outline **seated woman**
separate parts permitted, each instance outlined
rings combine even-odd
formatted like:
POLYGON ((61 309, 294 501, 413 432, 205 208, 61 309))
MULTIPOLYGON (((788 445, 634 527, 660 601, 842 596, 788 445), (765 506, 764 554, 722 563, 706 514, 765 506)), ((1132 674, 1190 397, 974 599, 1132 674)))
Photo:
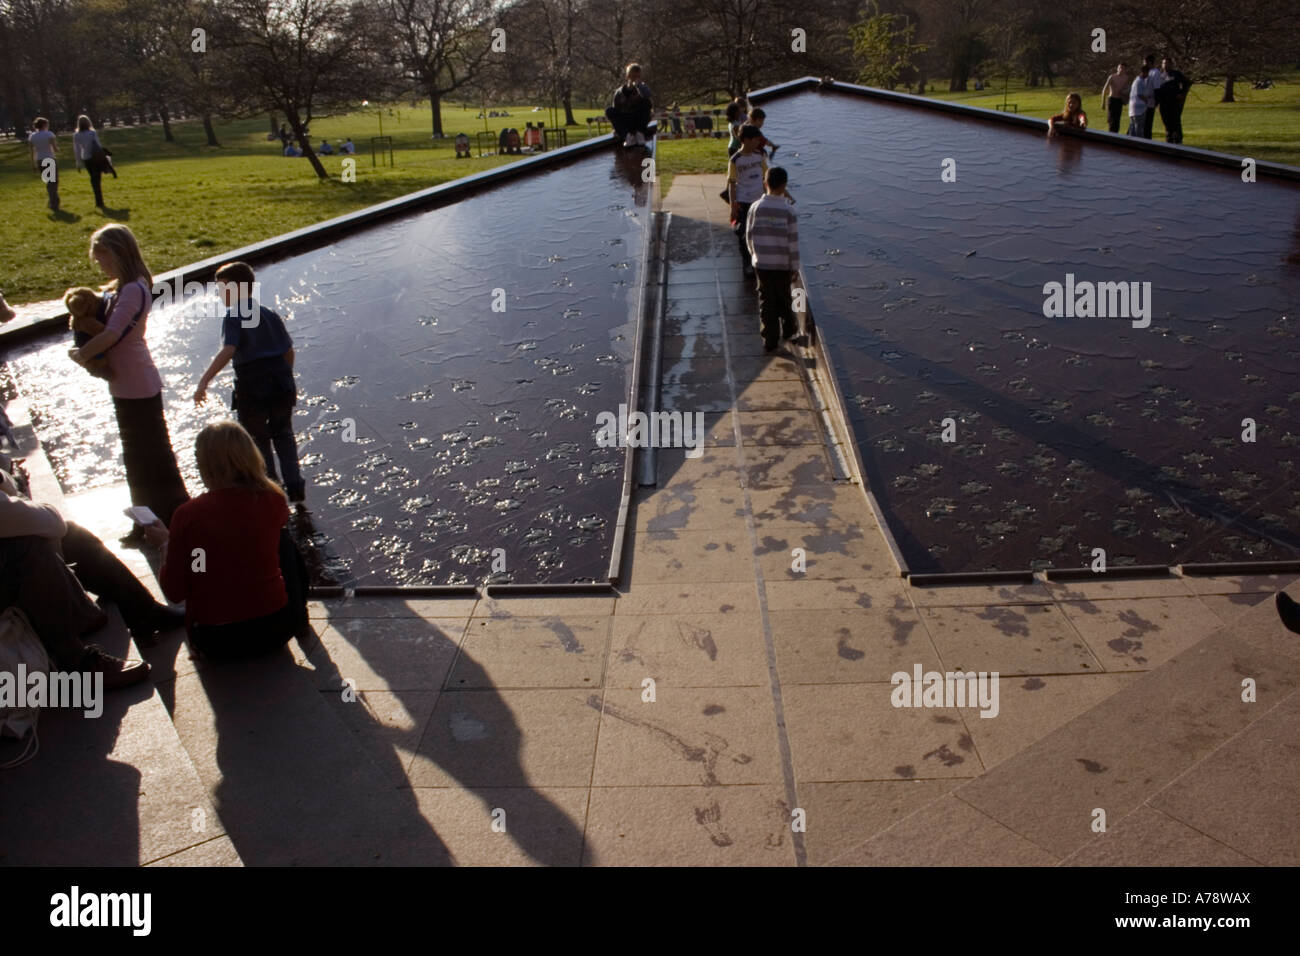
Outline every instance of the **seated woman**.
POLYGON ((161 582, 164 593, 173 601, 186 601, 186 623, 192 648, 204 656, 219 659, 252 657, 276 651, 306 627, 306 594, 303 562, 286 530, 289 510, 284 491, 267 476, 265 462, 250 435, 237 422, 227 421, 207 425, 196 439, 196 460, 206 493, 176 509, 169 529, 156 522, 145 530, 151 541, 163 550, 161 582))
POLYGON ((1064 111, 1049 118, 1047 134, 1050 138, 1056 131, 1058 126, 1070 129, 1087 129, 1087 114, 1083 112, 1081 96, 1077 93, 1071 92, 1066 98, 1064 111))

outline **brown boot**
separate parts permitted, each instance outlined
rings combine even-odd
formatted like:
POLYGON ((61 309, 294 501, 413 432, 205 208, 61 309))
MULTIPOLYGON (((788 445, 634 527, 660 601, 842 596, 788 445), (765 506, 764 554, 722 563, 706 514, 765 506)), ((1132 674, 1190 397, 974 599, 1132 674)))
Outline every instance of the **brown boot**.
POLYGON ((150 672, 150 665, 144 661, 128 661, 109 654, 97 645, 90 645, 81 663, 82 670, 103 672, 105 690, 113 690, 135 685, 147 679, 150 672))

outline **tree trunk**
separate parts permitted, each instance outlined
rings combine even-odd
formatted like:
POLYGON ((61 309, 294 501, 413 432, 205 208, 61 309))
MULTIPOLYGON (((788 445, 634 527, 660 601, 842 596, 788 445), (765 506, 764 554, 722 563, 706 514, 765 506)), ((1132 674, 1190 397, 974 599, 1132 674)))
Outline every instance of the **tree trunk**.
POLYGON ((565 113, 565 126, 574 126, 578 125, 573 114, 572 105, 572 90, 565 90, 563 98, 563 102, 565 113))
POLYGON ((164 136, 166 142, 174 142, 174 137, 171 128, 170 121, 170 117, 165 105, 160 105, 158 112, 163 126, 164 136))
POLYGON ((308 132, 308 124, 302 122, 296 110, 291 111, 285 110, 286 117, 294 139, 298 143, 303 155, 309 162, 320 180, 324 181, 330 178, 315 151, 312 149, 308 132))
POLYGON ((1227 103, 1235 102, 1234 89, 1236 76, 1233 74, 1228 74, 1225 79, 1224 92, 1220 102, 1227 103))
POLYGON ((445 134, 443 128, 441 114, 441 96, 439 91, 436 86, 432 86, 429 90, 429 97, 432 119, 432 133, 435 138, 443 138, 445 134))
POLYGON ((216 137, 214 128, 212 122, 211 114, 205 112, 202 117, 203 125, 207 139, 207 146, 220 147, 220 144, 216 137))
POLYGON ((271 134, 278 137, 278 128, 275 113, 273 112, 268 114, 269 120, 269 130, 271 134))

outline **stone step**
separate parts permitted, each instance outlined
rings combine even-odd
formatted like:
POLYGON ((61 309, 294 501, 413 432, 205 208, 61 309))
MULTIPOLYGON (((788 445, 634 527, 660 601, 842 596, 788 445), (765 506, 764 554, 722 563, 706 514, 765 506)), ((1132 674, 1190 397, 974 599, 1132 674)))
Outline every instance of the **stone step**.
MULTIPOLYGON (((186 865, 235 866, 243 865, 152 681, 104 695, 102 715, 87 719, 80 710, 45 709, 38 720, 39 750, 35 757, 18 768, 0 772, 0 865, 88 866, 186 865)), ((112 654, 136 658, 140 656, 114 608, 108 625, 95 639, 112 654)), ((15 749, 11 740, 0 751, 0 760, 15 749)))

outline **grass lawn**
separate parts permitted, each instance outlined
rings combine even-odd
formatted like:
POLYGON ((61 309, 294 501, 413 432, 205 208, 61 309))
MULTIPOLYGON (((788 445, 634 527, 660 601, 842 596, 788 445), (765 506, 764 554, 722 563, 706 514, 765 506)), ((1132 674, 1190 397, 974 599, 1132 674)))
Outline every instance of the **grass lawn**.
MULTIPOLYGON (((1220 103, 1222 85, 1193 84, 1183 113, 1184 145, 1300 166, 1300 73, 1274 75, 1274 88, 1256 91, 1249 83, 1238 83, 1235 88, 1236 103, 1220 103)), ((1106 108, 1099 94, 1107 76, 1104 69, 1089 87, 1069 86, 1059 81, 1055 87, 1030 88, 1012 83, 1005 99, 1018 107, 1018 112, 1043 119, 1062 110, 1067 92, 1080 92, 1091 127, 1106 129, 1106 108)), ((928 94, 939 98, 985 108, 996 108, 1005 98, 999 81, 991 81, 997 89, 978 92, 928 94)), ((1157 115, 1152 139, 1164 140, 1163 125, 1157 115)), ((1127 110, 1120 131, 1127 129, 1127 110)))
MULTIPOLYGON (((174 123, 175 143, 164 143, 160 126, 109 128, 100 135, 114 155, 121 177, 103 181, 108 215, 94 209, 88 178, 71 161, 71 135, 60 135, 61 213, 56 217, 47 212, 43 186, 30 168, 26 144, 0 140, 0 287, 12 304, 57 298, 67 286, 100 281, 86 255, 88 235, 106 221, 127 222, 141 239, 152 270, 163 271, 404 194, 510 162, 514 157, 488 156, 456 161, 451 136, 483 130, 476 106, 443 105, 443 124, 449 138, 432 141, 427 104, 412 108, 405 104, 384 109, 383 131, 393 138, 395 166, 372 166, 368 140, 380 131, 376 110, 315 120, 312 137, 336 143, 351 135, 358 148, 355 184, 340 181, 341 156, 322 157, 333 178, 320 183, 305 160, 280 156, 279 140, 268 142, 265 116, 217 125, 220 148, 207 147, 198 122, 174 123)), ((1273 90, 1237 86, 1238 103, 1220 104, 1221 87, 1193 85, 1184 115, 1185 144, 1300 166, 1300 73, 1276 76, 1273 90)), ((675 175, 725 171, 725 141, 710 139, 665 140, 659 145, 657 171, 664 193, 675 175)), ((1030 88, 1012 85, 1006 98, 1022 113, 1043 118, 1059 110, 1070 86, 1030 88)), ((530 106, 507 106, 510 117, 489 119, 492 130, 550 119, 547 111, 533 113, 530 106)), ((1004 101, 1001 89, 932 96, 990 108, 1004 101)), ((1090 89, 1080 89, 1092 124, 1104 127, 1105 115, 1098 94, 1104 75, 1090 89)), ((600 110, 576 110, 580 127, 569 129, 570 143, 586 136, 586 119, 600 110)))
MULTIPOLYGON (((128 223, 140 238, 150 268, 157 273, 404 194, 513 161, 518 157, 492 156, 455 160, 452 136, 461 131, 473 136, 485 127, 474 106, 443 105, 443 124, 449 138, 433 141, 427 103, 412 110, 407 104, 384 109, 383 132, 393 138, 394 166, 372 166, 369 139, 378 134, 379 118, 374 110, 313 121, 313 144, 325 138, 335 145, 350 135, 357 146, 356 183, 341 182, 342 156, 321 157, 333 179, 319 182, 306 159, 282 157, 279 141, 266 141, 270 121, 264 116, 217 125, 220 148, 206 147, 201 123, 173 123, 175 143, 164 142, 161 126, 106 128, 100 138, 113 153, 120 178, 105 177, 102 185, 108 214, 95 210, 88 177, 74 169, 71 134, 59 135, 62 212, 56 217, 47 210, 44 186, 31 169, 26 144, 0 141, 0 287, 12 304, 57 298, 69 285, 98 284, 101 278, 87 258, 88 236, 109 220, 128 223)), ((530 106, 494 106, 509 111, 510 117, 488 119, 494 132, 508 125, 523 130, 526 121, 550 123, 548 112, 533 113, 530 106)), ((574 110, 581 128, 569 127, 569 143, 587 137, 586 117, 602 111, 574 110)))

